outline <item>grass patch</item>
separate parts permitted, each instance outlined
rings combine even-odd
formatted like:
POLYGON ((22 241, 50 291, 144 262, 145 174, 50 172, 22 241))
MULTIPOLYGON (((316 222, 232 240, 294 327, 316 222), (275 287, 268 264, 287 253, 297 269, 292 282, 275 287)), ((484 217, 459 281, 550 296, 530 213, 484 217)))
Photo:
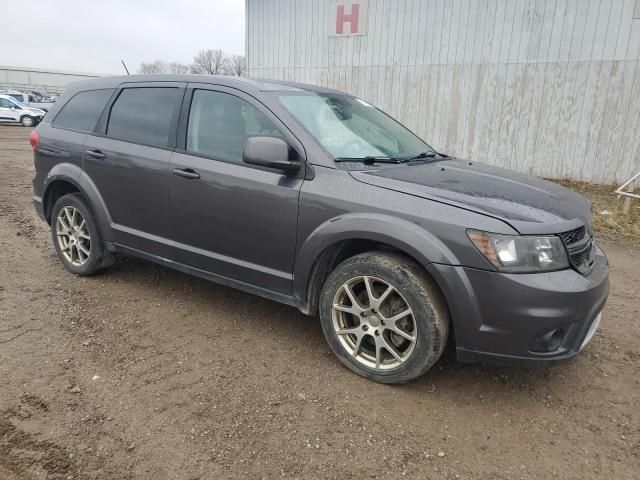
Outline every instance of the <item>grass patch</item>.
POLYGON ((588 198, 593 203, 593 227, 596 235, 615 241, 630 243, 635 246, 640 246, 640 200, 632 199, 630 212, 626 216, 622 211, 624 199, 613 193, 616 187, 609 185, 601 185, 563 180, 555 182, 588 198))

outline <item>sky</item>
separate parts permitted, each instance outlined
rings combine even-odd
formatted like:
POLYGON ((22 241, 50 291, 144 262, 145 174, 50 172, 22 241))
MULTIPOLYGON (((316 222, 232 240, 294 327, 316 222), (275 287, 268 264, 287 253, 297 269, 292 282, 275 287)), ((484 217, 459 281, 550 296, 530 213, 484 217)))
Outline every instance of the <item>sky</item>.
POLYGON ((245 0, 47 0, 31 0, 25 1, 1 0, 3 21, 0 30, 0 65, 51 69, 104 74, 124 74, 121 59, 125 61, 131 73, 138 70, 140 63, 159 59, 189 64, 199 49, 219 48, 230 54, 245 54, 245 0))

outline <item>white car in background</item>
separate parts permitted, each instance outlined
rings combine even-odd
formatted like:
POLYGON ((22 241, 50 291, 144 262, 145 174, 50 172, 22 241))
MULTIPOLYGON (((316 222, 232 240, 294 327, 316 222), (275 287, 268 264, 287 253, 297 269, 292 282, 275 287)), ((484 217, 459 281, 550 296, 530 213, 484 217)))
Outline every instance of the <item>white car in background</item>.
POLYGON ((39 109, 25 106, 10 95, 2 94, 0 97, 0 123, 19 123, 27 127, 32 127, 36 125, 42 120, 46 113, 46 111, 39 109))
POLYGON ((25 93, 15 90, 0 90, 0 94, 5 95, 12 97, 22 105, 30 108, 34 108, 42 110, 46 112, 55 104, 51 101, 44 101, 38 98, 34 95, 25 93))

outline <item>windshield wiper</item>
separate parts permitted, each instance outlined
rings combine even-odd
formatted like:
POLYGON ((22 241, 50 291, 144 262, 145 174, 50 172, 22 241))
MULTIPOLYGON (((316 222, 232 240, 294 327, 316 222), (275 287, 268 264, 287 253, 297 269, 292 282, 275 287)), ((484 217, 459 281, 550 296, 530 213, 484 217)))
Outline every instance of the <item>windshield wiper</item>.
POLYGON ((429 151, 425 152, 422 152, 412 157, 403 160, 409 161, 421 159, 426 158, 433 158, 437 155, 441 157, 446 158, 448 157, 448 155, 434 151, 429 151))
POLYGON ((366 156, 364 157, 339 157, 335 158, 335 162, 361 162, 366 164, 381 163, 390 163, 395 164, 404 162, 403 160, 398 158, 390 157, 366 156))
POLYGON ((426 158, 433 158, 437 155, 444 158, 448 158, 448 155, 432 151, 423 152, 411 157, 394 157, 376 156, 354 157, 338 157, 334 160, 337 162, 359 162, 367 164, 381 163, 400 164, 426 158))

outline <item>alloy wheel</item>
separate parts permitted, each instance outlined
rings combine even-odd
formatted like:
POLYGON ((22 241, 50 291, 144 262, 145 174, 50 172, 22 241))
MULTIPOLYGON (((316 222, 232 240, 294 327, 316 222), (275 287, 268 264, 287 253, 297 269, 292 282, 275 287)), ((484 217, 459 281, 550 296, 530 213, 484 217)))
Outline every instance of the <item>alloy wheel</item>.
POLYGON ((408 360, 415 348, 417 336, 417 327, 412 309, 397 288, 388 282, 372 276, 358 276, 347 281, 338 290, 334 297, 332 309, 332 322, 334 330, 343 348, 357 361, 365 366, 379 370, 390 370, 398 367, 408 360))
POLYGON ((56 233, 59 246, 61 251, 64 256, 72 265, 79 266, 83 265, 89 258, 91 249, 91 241, 88 227, 85 220, 77 208, 69 206, 64 206, 60 211, 57 217, 56 226, 56 233))

